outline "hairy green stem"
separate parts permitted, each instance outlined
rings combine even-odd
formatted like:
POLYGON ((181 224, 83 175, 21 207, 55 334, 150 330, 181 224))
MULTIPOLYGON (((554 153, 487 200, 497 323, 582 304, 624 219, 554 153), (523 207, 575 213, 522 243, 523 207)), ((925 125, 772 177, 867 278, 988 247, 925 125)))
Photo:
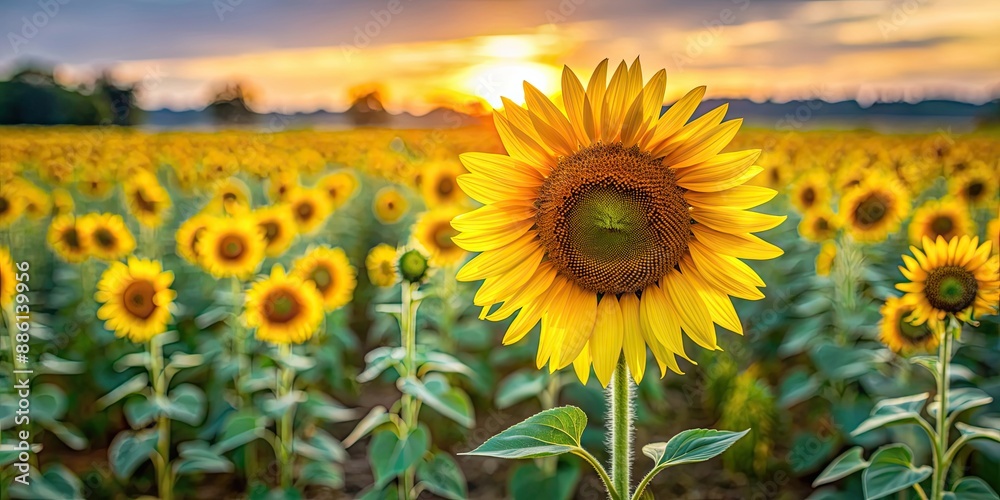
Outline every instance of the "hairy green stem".
POLYGON ((942 499, 947 478, 949 465, 946 455, 948 449, 950 429, 947 424, 947 413, 948 395, 950 383, 949 367, 952 347, 952 340, 957 334, 961 327, 959 322, 953 318, 948 318, 949 323, 946 327, 939 344, 938 361, 937 391, 938 405, 936 423, 936 432, 937 444, 935 452, 937 458, 932 478, 932 499, 937 500, 942 499))
MULTIPOLYGON (((161 460, 153 462, 157 467, 158 490, 161 500, 172 500, 173 496, 172 473, 170 465, 170 420, 167 414, 161 411, 157 418, 157 430, 158 438, 156 450, 161 460)), ((159 336, 155 336, 149 341, 150 359, 150 373, 152 378, 154 393, 157 404, 166 399, 168 390, 163 357, 161 340, 159 336)))
POLYGON ((611 418, 609 424, 609 429, 611 437, 611 454, 612 458, 611 475, 615 490, 623 498, 629 498, 630 484, 630 472, 632 429, 632 421, 633 417, 631 402, 632 393, 630 383, 628 370, 624 357, 620 357, 612 378, 611 387, 608 392, 611 411, 611 418))
MULTIPOLYGON (((289 406, 281 416, 279 424, 280 447, 279 464, 281 489, 286 490, 291 489, 294 468, 293 441, 293 430, 294 406, 289 406)), ((280 344, 281 365, 279 379, 277 387, 277 395, 279 400, 287 396, 291 391, 294 379, 294 371, 289 364, 291 352, 291 344, 280 344)))

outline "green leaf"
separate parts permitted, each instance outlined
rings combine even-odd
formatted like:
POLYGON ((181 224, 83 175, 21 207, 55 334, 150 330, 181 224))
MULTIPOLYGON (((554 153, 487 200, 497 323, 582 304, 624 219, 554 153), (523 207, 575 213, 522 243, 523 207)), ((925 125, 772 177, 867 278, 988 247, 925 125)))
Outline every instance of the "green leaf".
POLYGON ((132 474, 141 464, 150 459, 155 450, 158 433, 151 429, 137 432, 131 431, 123 431, 114 438, 109 448, 109 460, 111 468, 116 477, 123 480, 129 478, 132 474))
POLYGON ((689 429, 678 434, 665 443, 654 443, 646 445, 642 449, 643 453, 655 461, 654 469, 662 469, 670 466, 705 461, 721 454, 733 444, 748 433, 750 428, 741 432, 727 431, 720 431, 712 429, 689 429))
POLYGON ((239 381, 239 391, 243 394, 252 394, 264 390, 271 389, 274 385, 277 375, 277 371, 271 366, 264 368, 257 368, 252 371, 250 377, 245 377, 239 381))
POLYGON ((450 354, 434 351, 423 352, 418 354, 417 359, 420 373, 425 374, 431 372, 438 372, 462 374, 470 378, 477 378, 478 376, 471 368, 450 354))
POLYGON ((429 447, 428 431, 422 426, 418 426, 401 440, 394 432, 386 431, 377 433, 370 442, 368 454, 376 484, 380 488, 387 484, 407 469, 418 462, 429 447))
POLYGON ((815 487, 835 481, 868 467, 870 462, 865 461, 863 457, 863 447, 856 446, 848 450, 832 461, 822 473, 817 477, 811 486, 815 487))
POLYGON ((173 389, 170 393, 168 401, 164 405, 163 410, 171 419, 183 422, 193 426, 198 425, 204 417, 206 409, 206 397, 203 391, 193 384, 181 384, 173 389))
POLYGON ((500 382, 496 395, 495 401, 498 409, 505 409, 529 398, 538 396, 545 390, 548 382, 548 377, 544 371, 532 370, 521 370, 513 373, 500 382))
POLYGON ((537 499, 554 500, 569 500, 576 489, 581 473, 577 462, 565 461, 560 460, 554 475, 550 475, 533 462, 528 462, 515 470, 508 480, 508 490, 513 500, 533 500, 537 499))
POLYGON ((84 362, 67 360, 54 355, 50 353, 43 353, 38 362, 41 368, 37 371, 40 373, 45 373, 65 375, 78 375, 86 372, 86 365, 84 362))
POLYGON ((314 418, 328 422, 338 423, 353 420, 357 418, 357 411, 346 407, 337 401, 323 393, 315 392, 307 392, 307 399, 303 404, 303 411, 314 418))
POLYGON ((420 400, 444 416, 470 429, 475 426, 475 422, 471 400, 462 390, 450 386, 445 377, 438 374, 431 374, 423 381, 410 377, 399 379, 397 385, 401 392, 408 394, 420 400))
POLYGON ((167 366, 174 370, 178 370, 196 367, 202 365, 204 362, 204 357, 200 354, 190 354, 178 352, 170 356, 167 366))
POLYGON ((871 412, 870 417, 861 423, 850 435, 856 436, 874 429, 893 424, 903 423, 920 419, 920 412, 929 396, 929 392, 916 395, 883 400, 876 403, 871 412))
POLYGON ((32 417, 36 417, 40 422, 49 422, 56 421, 64 416, 67 408, 67 399, 64 391, 59 387, 52 384, 42 384, 31 391, 31 401, 32 417))
POLYGON ((365 357, 366 367, 364 371, 356 377, 359 383, 366 383, 373 380, 383 373, 386 369, 402 360, 404 355, 403 349, 398 347, 379 347, 367 353, 365 357))
POLYGON ((115 403, 125 397, 129 395, 141 392, 148 388, 149 379, 147 373, 140 373, 130 379, 96 401, 95 405, 98 410, 102 410, 115 403))
POLYGON ((210 448, 207 443, 200 441, 181 443, 178 447, 179 457, 173 464, 175 474, 180 475, 199 473, 226 473, 234 471, 234 466, 229 460, 210 448))
POLYGON ((229 415, 223 427, 224 430, 218 442, 211 447, 213 451, 220 454, 239 447, 258 438, 257 429, 266 427, 268 421, 265 417, 257 415, 250 410, 243 410, 238 412, 234 412, 229 415))
POLYGON ((348 456, 346 451, 338 440, 322 429, 317 428, 312 430, 310 435, 306 438, 295 437, 293 447, 295 453, 317 461, 322 461, 345 462, 348 456))
POLYGON ((305 392, 298 390, 294 390, 279 398, 270 397, 264 398, 261 404, 261 408, 265 414, 272 418, 279 418, 288 411, 294 411, 294 407, 299 403, 306 401, 307 397, 305 392))
POLYGON ((351 433, 344 439, 342 444, 348 448, 379 426, 391 420, 385 407, 380 405, 375 407, 362 419, 351 433))
POLYGON ((42 422, 43 427, 54 433, 64 444, 75 450, 84 450, 88 445, 88 441, 81 431, 75 426, 71 424, 57 421, 50 421, 48 422, 42 422))
POLYGON ((525 458, 537 458, 562 454, 581 448, 580 439, 588 421, 585 413, 577 407, 565 406, 543 411, 523 421, 492 437, 476 449, 459 455, 487 456, 508 459, 525 458))
POLYGON ((116 361, 113 366, 114 370, 118 372, 123 372, 131 368, 138 367, 146 368, 148 366, 150 358, 149 352, 145 351, 132 353, 123 356, 116 361))
MULTIPOLYGON (((969 409, 989 404, 993 401, 993 398, 983 391, 974 387, 951 389, 948 394, 947 413, 947 417, 969 409)), ((937 418, 939 404, 939 398, 935 397, 928 409, 929 414, 935 418, 937 418)))
POLYGON ((12 483, 9 490, 10 497, 38 500, 54 500, 83 499, 83 483, 72 471, 60 464, 53 464, 47 468, 43 475, 33 468, 29 471, 31 482, 26 486, 16 482, 12 483))
POLYGON ((930 477, 932 470, 931 466, 914 467, 912 463, 912 451, 904 444, 895 444, 881 447, 872 455, 869 466, 862 475, 864 493, 866 500, 878 499, 911 487, 930 477))
POLYGON ((1000 497, 985 481, 977 477, 968 476, 961 479, 955 483, 952 492, 957 500, 998 500, 1000 497))
POLYGON ((416 476, 418 480, 423 482, 426 489, 438 496, 451 500, 462 500, 468 497, 466 480, 459 466, 450 455, 439 450, 428 460, 421 461, 417 467, 416 476))
POLYGON ((156 419, 160 412, 160 408, 144 394, 127 399, 123 407, 123 412, 129 424, 132 428, 137 430, 145 427, 156 419))
POLYGON ((811 376, 803 370, 796 370, 784 379, 780 388, 780 397, 778 402, 781 407, 788 408, 796 404, 807 400, 816 394, 820 386, 820 381, 815 377, 811 376))
POLYGON ((1000 430, 989 428, 985 428, 969 425, 958 421, 955 426, 963 437, 968 436, 969 439, 990 439, 994 441, 1000 442, 1000 430))
POLYGON ((319 485, 328 487, 337 490, 344 488, 344 475, 341 468, 331 463, 320 461, 311 461, 304 465, 298 472, 298 478, 297 485, 301 486, 308 485, 319 485))

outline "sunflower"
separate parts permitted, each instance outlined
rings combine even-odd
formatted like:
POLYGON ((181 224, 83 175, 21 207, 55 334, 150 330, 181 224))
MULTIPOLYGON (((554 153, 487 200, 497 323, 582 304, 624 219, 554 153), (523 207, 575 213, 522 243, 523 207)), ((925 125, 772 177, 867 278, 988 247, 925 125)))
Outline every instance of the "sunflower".
POLYGON ((343 169, 323 177, 316 185, 316 188, 327 194, 327 196, 332 208, 335 210, 341 207, 357 193, 359 186, 359 181, 356 174, 352 171, 347 169, 343 169))
POLYGON ((845 221, 845 227, 855 240, 866 243, 872 243, 885 240, 888 235, 898 230, 902 221, 911 209, 909 194, 897 179, 891 176, 877 174, 867 177, 856 187, 845 193, 841 198, 839 214, 845 221))
POLYGON ((821 171, 814 171, 798 179, 791 192, 790 197, 793 204, 800 210, 804 212, 808 211, 814 208, 825 207, 829 204, 831 197, 829 176, 825 173, 821 171))
POLYGON ((314 233, 326 220, 331 213, 332 209, 329 201, 321 191, 314 189, 297 189, 288 195, 287 200, 294 220, 300 233, 306 235, 314 233))
POLYGON ((409 203, 400 190, 393 186, 385 186, 378 191, 375 196, 373 202, 373 212, 377 220, 384 224, 392 224, 397 222, 405 215, 409 208, 409 203))
POLYGON ((106 178, 106 177, 91 173, 88 178, 79 180, 76 184, 77 190, 84 195, 93 200, 102 200, 107 198, 110 194, 115 184, 106 178))
POLYGON ((54 218, 50 223, 47 236, 48 244, 60 258, 69 263, 78 263, 88 259, 91 239, 89 222, 84 218, 78 218, 72 215, 64 215, 54 218))
POLYGON ((106 213, 93 213, 82 217, 90 229, 90 240, 88 246, 92 255, 102 260, 109 261, 119 260, 132 253, 136 245, 135 239, 126 226, 121 215, 106 213))
POLYGON ((7 227, 18 219, 22 214, 24 210, 23 198, 17 192, 15 185, 12 183, 5 182, 0 184, 0 227, 7 227))
POLYGON ((451 225, 451 220, 464 211, 460 208, 450 207, 442 207, 422 214, 414 226, 412 233, 417 241, 430 255, 430 264, 436 267, 444 267, 458 263, 466 256, 467 252, 456 244, 451 239, 459 233, 451 225))
POLYGON ((52 203, 50 197, 46 192, 30 182, 25 181, 17 188, 23 201, 22 202, 24 209, 24 214, 28 217, 35 220, 51 215, 52 207, 52 203))
POLYGON ((198 243, 205 230, 211 223, 214 217, 204 214, 199 214, 190 218, 180 225, 175 236, 176 245, 175 250, 176 254, 192 264, 200 265, 201 261, 200 255, 198 252, 198 243))
POLYGON ((833 211, 826 207, 817 207, 805 212, 798 226, 798 232, 802 237, 815 242, 821 242, 829 240, 835 237, 841 225, 840 217, 833 213, 833 211))
POLYGON ((932 352, 938 347, 939 337, 935 331, 926 323, 918 325, 911 324, 907 319, 914 311, 916 306, 912 302, 895 297, 890 297, 881 308, 880 340, 894 352, 908 354, 916 352, 932 352))
POLYGON ((289 206, 285 204, 278 204, 258 209, 253 212, 253 216, 256 220, 257 226, 262 230, 266 245, 265 252, 268 257, 276 257, 282 255, 292 244, 297 234, 297 227, 289 206))
POLYGON ((1000 218, 995 218, 986 223, 987 233, 987 238, 992 242, 993 248, 993 253, 996 254, 1000 251, 1000 218))
POLYGON ((55 217, 60 215, 69 214, 73 212, 75 208, 75 203, 71 194, 66 189, 58 188, 53 190, 51 195, 52 201, 52 211, 51 215, 55 217))
POLYGON ((397 261, 397 252, 395 248, 386 244, 379 244, 370 250, 365 262, 368 276, 371 283, 380 287, 390 287, 400 280, 396 267, 397 261))
POLYGON ((125 183, 123 187, 126 204, 131 214, 143 225, 149 227, 158 227, 163 223, 164 217, 171 204, 169 195, 152 174, 145 173, 136 176, 125 183))
POLYGON ((215 190, 209 205, 211 209, 231 215, 240 215, 246 212, 251 205, 251 197, 250 190, 244 182, 235 177, 230 177, 215 184, 215 190))
POLYGON ((263 233, 251 216, 229 218, 213 218, 198 238, 195 247, 202 266, 216 278, 235 277, 245 280, 251 277, 257 270, 264 257, 265 245, 263 233))
POLYGON ((456 205, 465 203, 468 199, 457 184, 457 176, 467 173, 460 165, 451 162, 441 162, 431 166, 426 172, 421 172, 420 187, 424 200, 428 207, 435 207, 445 205, 456 205))
POLYGON ((281 265, 275 265, 272 269, 269 277, 255 283, 247 293, 245 306, 247 325, 256 328, 256 337, 260 340, 276 344, 298 344, 304 342, 313 336, 323 319, 322 297, 311 281, 304 281, 297 277, 286 274, 281 265))
POLYGON ((273 203, 277 203, 286 201, 289 195, 301 188, 297 174, 290 172, 283 172, 269 177, 267 191, 269 200, 273 203))
POLYGON ((960 236, 947 241, 939 236, 934 242, 925 236, 922 241, 922 251, 914 246, 909 247, 914 257, 903 255, 902 259, 906 265, 898 267, 908 282, 897 284, 896 288, 906 293, 906 298, 914 303, 913 312, 909 320, 918 325, 930 323, 932 327, 943 322, 946 316, 950 314, 963 321, 973 323, 978 316, 996 313, 1000 297, 1000 257, 990 255, 992 243, 988 241, 979 246, 979 237, 960 236))
POLYGON ((914 211, 909 227, 909 237, 910 243, 915 245, 920 243, 924 237, 928 237, 932 241, 941 235, 947 242, 958 236, 975 233, 974 223, 970 215, 966 204, 958 200, 930 200, 914 211))
POLYGON ((16 287, 17 283, 14 265, 8 250, 6 247, 0 247, 0 308, 5 309, 11 304, 16 293, 16 287))
POLYGON ((174 278, 172 271, 163 271, 160 262, 153 260, 141 260, 130 256, 127 264, 116 262, 112 263, 102 276, 94 296, 96 301, 103 304, 97 312, 97 317, 105 321, 105 328, 114 331, 118 337, 126 337, 137 343, 147 342, 155 336, 164 332, 171 319, 170 307, 177 294, 170 287, 174 278))
POLYGON ((997 188, 996 173, 992 173, 989 169, 984 166, 979 168, 966 170, 960 175, 952 177, 949 183, 949 190, 952 195, 975 207, 984 207, 997 202, 997 188))
POLYGON ((681 373, 675 355, 689 359, 684 350, 682 332, 709 351, 718 349, 713 322, 741 334, 742 327, 729 296, 759 300, 764 282, 739 258, 770 259, 783 252, 750 233, 777 227, 786 218, 745 211, 773 199, 773 189, 742 185, 763 170, 754 165, 760 150, 719 153, 734 138, 742 120, 723 121, 726 104, 688 123, 706 88, 695 88, 660 117, 666 74, 661 69, 644 86, 638 59, 629 68, 623 61, 606 85, 607 61, 600 63, 585 89, 569 67, 564 68, 562 93, 565 113, 530 84, 524 83, 527 109, 505 99, 503 112, 494 112, 495 124, 508 155, 465 153, 460 158, 470 173, 457 178, 461 189, 485 206, 455 218, 451 224, 461 233, 453 239, 460 248, 479 253, 457 275, 463 281, 485 280, 474 300, 488 320, 500 321, 520 310, 504 337, 505 345, 522 339, 540 320, 542 324, 536 366, 557 370, 572 364, 582 381, 588 379, 592 362, 600 382, 606 387, 622 352, 637 383, 645 372, 645 346, 649 346, 661 368, 681 373))
POLYGON ((343 249, 323 246, 314 249, 294 262, 291 274, 302 280, 311 282, 321 294, 325 311, 332 311, 350 302, 357 283, 356 278, 356 271, 350 263, 346 254, 343 249))
POLYGON ((823 243, 821 247, 815 263, 816 269, 816 274, 819 276, 829 276, 837 253, 837 248, 836 244, 830 241, 828 241, 823 243))

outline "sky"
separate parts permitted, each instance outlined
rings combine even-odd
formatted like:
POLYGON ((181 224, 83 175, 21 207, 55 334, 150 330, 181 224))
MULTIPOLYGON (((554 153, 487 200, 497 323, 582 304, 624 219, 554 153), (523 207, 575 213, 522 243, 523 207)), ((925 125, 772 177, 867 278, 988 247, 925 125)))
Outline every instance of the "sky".
POLYGON ((184 109, 203 107, 216 89, 232 81, 246 82, 253 91, 255 110, 288 112, 345 109, 359 89, 378 88, 391 111, 425 112, 438 106, 499 105, 501 94, 519 101, 523 96, 521 81, 529 80, 547 94, 558 94, 563 64, 585 79, 601 59, 630 61, 640 55, 647 79, 660 67, 668 70, 667 103, 694 87, 707 84, 709 97, 786 101, 793 99, 859 100, 863 103, 943 97, 980 103, 1000 96, 1000 9, 994 0, 709 0, 684 2, 661 0, 4 0, 0 2, 0 75, 7 74, 19 62, 29 59, 57 65, 57 78, 69 84, 91 80, 101 71, 109 69, 118 80, 136 82, 142 107, 184 109))

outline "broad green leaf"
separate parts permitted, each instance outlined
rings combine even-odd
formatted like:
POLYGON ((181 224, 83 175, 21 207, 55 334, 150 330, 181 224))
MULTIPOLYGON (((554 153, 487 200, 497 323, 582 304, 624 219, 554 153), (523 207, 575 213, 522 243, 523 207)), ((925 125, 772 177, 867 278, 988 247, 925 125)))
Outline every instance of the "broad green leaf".
POLYGON ((403 349, 398 347, 378 347, 365 355, 366 367, 357 377, 358 383, 366 383, 375 379, 391 366, 398 363, 403 359, 404 353, 403 349))
POLYGON ((257 415, 249 410, 243 410, 238 412, 234 412, 229 415, 223 427, 223 432, 218 441, 212 446, 212 450, 217 453, 221 454, 241 446, 258 438, 257 429, 264 428, 267 424, 267 418, 257 415))
POLYGON ((425 378, 426 382, 410 377, 402 378, 397 381, 397 385, 401 392, 408 394, 418 399, 446 417, 468 428, 473 428, 475 424, 471 400, 464 392, 457 388, 450 387, 443 376, 433 374, 425 378))
MULTIPOLYGON (((957 380, 970 381, 974 380, 976 377, 975 373, 961 364, 951 363, 949 366, 949 379, 953 381, 957 380)), ((933 374, 934 378, 938 379, 938 361, 937 356, 925 355, 910 358, 911 363, 919 365, 923 367, 933 374)))
POLYGON ((816 479, 811 486, 815 487, 835 481, 868 467, 869 463, 863 459, 863 448, 859 446, 855 446, 842 454, 831 462, 828 466, 816 479))
MULTIPOLYGON (((989 404, 993 401, 993 398, 983 391, 974 387, 951 389, 948 394, 947 410, 947 417, 969 409, 989 404)), ((939 400, 936 396, 928 409, 929 414, 937 419, 939 400)))
POLYGON ((351 433, 344 439, 343 444, 345 448, 348 448, 379 426, 389 421, 389 416, 385 407, 381 406, 376 406, 362 419, 351 433))
POLYGON ((932 473, 932 468, 928 466, 915 467, 912 463, 912 451, 904 444, 895 444, 881 447, 872 455, 869 465, 865 470, 862 477, 864 493, 866 500, 873 500, 884 497, 908 488, 928 478, 932 473))
POLYGON ((310 461, 299 469, 297 485, 319 485, 328 487, 338 491, 344 487, 344 474, 342 469, 338 466, 329 462, 319 461, 310 461))
POLYGON ((581 448, 580 439, 587 423, 587 417, 583 411, 574 406, 564 406, 543 411, 513 426, 491 438, 474 450, 459 454, 512 459, 519 458, 537 458, 562 454, 581 448))
POLYGON ((38 363, 41 367, 36 371, 39 373, 45 373, 65 375, 78 375, 86 372, 86 366, 85 362, 67 360, 54 355, 50 353, 43 353, 40 357, 38 363))
POLYGON ((160 412, 160 408, 144 394, 128 398, 123 406, 123 412, 130 426, 134 429, 138 430, 144 428, 156 419, 160 412))
POLYGON ((204 357, 200 354, 190 354, 178 352, 171 355, 168 362, 168 367, 174 370, 178 370, 196 367, 202 365, 204 362, 204 357))
POLYGON ((929 396, 929 392, 916 395, 883 400, 878 402, 871 411, 870 417, 861 423, 851 434, 853 437, 883 426, 921 419, 920 412, 929 396))
POLYGON ((952 493, 957 500, 1000 500, 1000 496, 983 480, 977 477, 968 476, 961 479, 955 483, 952 493))
POLYGON ((88 441, 81 431, 75 425, 58 421, 50 421, 46 422, 42 422, 43 427, 54 433, 64 444, 75 450, 84 450, 88 445, 88 441))
POLYGON ((123 480, 129 478, 132 474, 141 464, 150 459, 155 450, 158 433, 151 429, 137 432, 131 431, 123 431, 114 438, 109 448, 109 460, 111 468, 116 477, 123 480))
POLYGON ((180 475, 196 473, 227 473, 233 471, 234 466, 227 458, 209 448, 208 443, 197 441, 181 443, 178 447, 179 457, 174 463, 173 467, 175 474, 180 475))
POLYGON ((198 425, 204 417, 206 409, 206 397, 203 391, 193 384, 182 384, 171 390, 168 400, 165 404, 163 410, 171 419, 183 422, 193 426, 198 425))
POLYGON ((60 388, 52 384, 42 384, 32 390, 30 397, 31 403, 31 416, 42 422, 48 422, 55 421, 63 417, 67 409, 67 399, 64 391, 60 388))
POLYGON ((1000 442, 1000 430, 990 428, 986 428, 969 425, 958 421, 955 426, 963 437, 967 436, 971 439, 990 439, 994 441, 1000 442))
POLYGON ((576 462, 568 461, 559 461, 555 473, 550 475, 533 462, 527 462, 515 470, 508 480, 508 490, 513 500, 533 500, 537 499, 554 500, 569 500, 575 491, 581 475, 580 468, 576 462))
POLYGON ((124 383, 96 401, 95 405, 98 410, 102 410, 115 403, 125 397, 132 394, 138 393, 147 389, 149 381, 147 373, 139 373, 124 383))
POLYGON ((434 453, 430 459, 422 461, 418 464, 416 474, 417 480, 422 482, 427 490, 436 495, 451 500, 462 500, 468 497, 466 480, 461 469, 452 457, 445 452, 439 451, 434 453))
POLYGON ((243 394, 252 394, 264 390, 268 390, 273 387, 277 376, 277 370, 273 367, 269 367, 263 368, 258 368, 254 369, 250 376, 244 378, 239 381, 239 391, 243 394))
POLYGON ((324 421, 337 423, 353 420, 357 418, 357 411, 346 407, 337 401, 323 393, 311 391, 307 393, 307 398, 302 407, 303 411, 312 417, 324 421))
POLYGON ((368 455, 377 487, 381 488, 411 466, 415 465, 428 450, 429 446, 428 432, 423 426, 419 426, 401 439, 394 432, 386 431, 375 434, 369 445, 368 455))
POLYGON ((311 431, 309 437, 296 437, 294 440, 294 449, 295 453, 317 461, 345 462, 347 459, 347 454, 341 443, 324 430, 317 428, 311 431))
POLYGON ((510 375, 500 382, 496 395, 495 401, 498 409, 505 409, 529 398, 535 397, 543 392, 546 388, 548 381, 548 377, 544 371, 532 370, 520 370, 510 375))
POLYGON ((417 355, 418 371, 421 376, 431 372, 455 373, 464 375, 471 378, 476 378, 478 375, 467 365, 452 355, 435 351, 421 352, 417 355))
POLYGON ((689 429, 678 434, 665 443, 654 443, 646 445, 642 449, 644 454, 654 460, 656 469, 660 469, 675 465, 705 461, 721 454, 733 444, 748 433, 750 428, 741 432, 727 431, 720 431, 712 429, 689 429))
POLYGON ((283 357, 278 356, 274 359, 279 363, 290 368, 297 372, 300 372, 308 370, 315 366, 316 362, 314 358, 307 356, 301 356, 293 353, 283 357))
POLYGON ((820 381, 803 370, 796 370, 784 379, 780 388, 780 397, 778 402, 781 407, 788 408, 799 403, 807 400, 816 394, 820 386, 820 381))
POLYGON ((264 413, 270 417, 276 419, 282 416, 288 411, 294 411, 294 407, 298 404, 306 401, 307 397, 304 391, 294 390, 279 398, 270 397, 262 399, 261 408, 264 413))
POLYGON ((26 486, 13 481, 8 492, 12 498, 19 498, 37 500, 56 500, 81 499, 85 498, 83 491, 84 487, 83 483, 72 471, 60 464, 53 464, 47 468, 44 473, 40 474, 33 468, 29 471, 30 483, 26 486))
POLYGON ((149 352, 145 351, 141 352, 131 353, 123 356, 116 361, 113 366, 114 370, 118 372, 123 372, 131 368, 138 367, 147 368, 150 358, 149 352))

